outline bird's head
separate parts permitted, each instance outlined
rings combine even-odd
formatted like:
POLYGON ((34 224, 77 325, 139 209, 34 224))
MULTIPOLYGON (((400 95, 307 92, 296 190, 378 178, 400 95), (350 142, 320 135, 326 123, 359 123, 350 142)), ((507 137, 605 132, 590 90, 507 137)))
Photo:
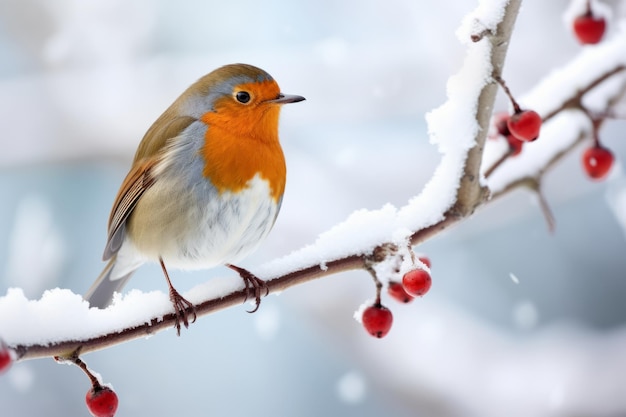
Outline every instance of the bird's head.
POLYGON ((233 64, 221 67, 206 75, 193 84, 180 98, 184 99, 179 110, 185 114, 201 120, 211 127, 227 129, 231 134, 258 138, 262 140, 277 138, 280 108, 284 104, 298 102, 304 100, 302 96, 282 94, 275 80, 268 73, 261 69, 250 65, 242 64, 233 64))

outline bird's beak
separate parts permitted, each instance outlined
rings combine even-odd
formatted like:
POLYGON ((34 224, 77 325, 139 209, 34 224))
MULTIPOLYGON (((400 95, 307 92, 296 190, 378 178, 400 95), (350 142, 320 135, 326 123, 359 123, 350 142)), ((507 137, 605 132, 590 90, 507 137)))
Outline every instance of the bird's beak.
POLYGON ((281 93, 276 99, 268 100, 267 102, 269 103, 284 104, 300 102, 305 100, 305 98, 301 96, 297 95, 291 95, 283 94, 281 93))

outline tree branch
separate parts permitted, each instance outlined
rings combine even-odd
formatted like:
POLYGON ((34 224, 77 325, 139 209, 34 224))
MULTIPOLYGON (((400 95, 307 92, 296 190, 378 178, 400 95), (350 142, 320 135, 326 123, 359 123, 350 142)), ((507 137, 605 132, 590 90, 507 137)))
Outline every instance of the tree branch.
MULTIPOLYGON (((508 0, 502 19, 494 28, 488 28, 469 35, 476 41, 489 43, 489 64, 491 68, 491 79, 487 77, 473 104, 476 126, 474 142, 461 161, 462 165, 456 188, 456 197, 447 207, 443 207, 438 219, 425 221, 405 235, 404 243, 419 244, 452 225, 468 217, 479 207, 489 201, 487 188, 481 182, 480 169, 483 162, 484 147, 498 86, 492 80, 501 74, 510 38, 521 0, 508 0)), ((282 267, 288 269, 278 273, 274 272, 265 276, 269 292, 275 293, 312 280, 350 270, 358 269, 369 270, 374 264, 398 255, 401 239, 374 244, 370 249, 356 248, 352 254, 329 255, 329 260, 309 259, 302 261, 296 252, 282 267)), ((82 338, 78 340, 59 340, 46 343, 21 343, 17 341, 8 341, 18 358, 22 360, 51 356, 70 357, 77 352, 82 354, 150 335, 173 326, 176 318, 172 312, 161 316, 152 316, 142 324, 103 332, 99 336, 82 338)), ((254 295, 241 288, 223 296, 211 297, 195 303, 197 315, 201 316, 242 303, 254 295)), ((493 197, 498 196, 526 183, 528 179, 519 178, 513 180, 493 197)), ((604 80, 596 80, 589 85, 596 86, 622 69, 603 76, 604 80)), ((479 54, 484 51, 469 48, 468 54, 479 54)), ((562 156, 557 154, 546 167, 546 169, 562 156)), ((560 111, 570 108, 566 99, 560 111)), ((453 125, 455 120, 448 120, 453 125)))
MULTIPOLYGON (((472 214, 476 208, 486 200, 488 192, 479 180, 484 143, 497 88, 493 82, 489 81, 482 88, 475 104, 475 116, 478 126, 476 130, 475 145, 467 152, 461 177, 457 186, 457 194, 453 205, 443 214, 442 219, 435 224, 416 230, 410 235, 409 240, 413 245, 420 242, 449 226, 472 214)), ((142 325, 112 331, 97 337, 82 340, 60 341, 49 344, 16 344, 12 346, 20 360, 50 356, 68 357, 78 351, 82 354, 155 333, 172 326, 175 320, 174 314, 170 313, 160 317, 152 318, 142 325)), ((365 253, 357 253, 328 261, 321 267, 319 262, 307 265, 301 265, 279 276, 269 277, 267 285, 271 294, 311 280, 349 270, 370 268, 372 263, 381 261, 397 252, 396 241, 377 245, 373 250, 365 253)), ((482 42, 489 42, 491 50, 489 63, 492 69, 492 75, 500 73, 503 66, 507 48, 521 0, 509 0, 502 20, 487 36, 483 34, 482 42)), ((218 298, 212 298, 196 304, 196 314, 200 316, 243 303, 247 295, 243 289, 218 298)))
MULTIPOLYGON (((572 141, 569 147, 551 155, 551 157, 536 174, 521 176, 512 180, 502 189, 492 194, 491 199, 497 199, 520 187, 526 187, 535 190, 540 184, 545 174, 553 168, 576 147, 585 140, 590 139, 589 133, 581 130, 572 141)), ((626 77, 623 77, 622 84, 608 100, 606 106, 606 114, 609 114, 611 109, 621 100, 626 96, 626 77)), ((606 117, 595 121, 595 129, 599 129, 606 121, 606 117)), ((617 70, 611 71, 613 75, 620 73, 624 68, 623 66, 617 70)), ((568 110, 570 108, 564 105, 560 111, 568 110)), ((583 113, 588 114, 586 111, 580 108, 583 113)), ((578 96, 578 101, 582 98, 578 96)), ((556 112, 551 116, 556 116, 556 112)), ((593 83, 597 85, 600 83, 593 83)))

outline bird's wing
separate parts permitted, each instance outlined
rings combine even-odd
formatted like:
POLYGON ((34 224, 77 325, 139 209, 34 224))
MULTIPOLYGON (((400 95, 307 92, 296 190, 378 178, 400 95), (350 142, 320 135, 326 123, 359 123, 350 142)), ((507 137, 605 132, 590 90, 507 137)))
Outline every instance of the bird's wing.
POLYGON ((154 184, 155 178, 151 172, 158 160, 155 156, 140 162, 133 167, 126 177, 117 195, 109 218, 108 237, 103 256, 104 261, 110 259, 119 249, 124 240, 126 227, 125 227, 126 221, 144 192, 154 184))
POLYGON ((143 193, 153 185, 155 181, 153 170, 155 166, 161 159, 161 155, 167 146, 168 141, 179 135, 197 119, 189 116, 177 116, 173 115, 174 110, 168 109, 149 129, 139 145, 132 168, 123 182, 115 200, 109 219, 108 237, 103 256, 104 261, 110 259, 120 248, 125 238, 126 222, 143 193))

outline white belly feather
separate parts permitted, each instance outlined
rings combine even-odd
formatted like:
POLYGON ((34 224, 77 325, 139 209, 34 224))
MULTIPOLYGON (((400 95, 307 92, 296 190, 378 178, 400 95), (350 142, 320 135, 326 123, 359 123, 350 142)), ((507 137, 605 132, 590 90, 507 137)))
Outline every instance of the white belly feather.
MULTIPOLYGON (((236 193, 226 192, 219 194, 214 188, 201 190, 196 189, 192 191, 187 187, 172 187, 159 180, 143 195, 138 204, 148 205, 153 214, 150 219, 132 218, 133 227, 143 235, 140 239, 131 239, 127 237, 118 254, 118 260, 135 259, 135 264, 149 261, 156 262, 161 257, 167 267, 186 269, 204 269, 227 263, 236 263, 255 250, 272 228, 279 208, 278 204, 271 198, 268 182, 257 175, 250 180, 246 188, 236 193), (164 189, 169 191, 168 198, 163 198, 164 189)), ((120 262, 123 266, 127 262, 120 262)))

